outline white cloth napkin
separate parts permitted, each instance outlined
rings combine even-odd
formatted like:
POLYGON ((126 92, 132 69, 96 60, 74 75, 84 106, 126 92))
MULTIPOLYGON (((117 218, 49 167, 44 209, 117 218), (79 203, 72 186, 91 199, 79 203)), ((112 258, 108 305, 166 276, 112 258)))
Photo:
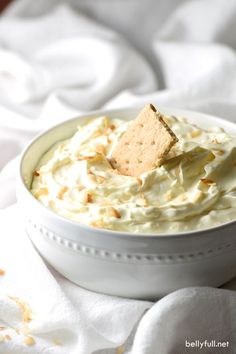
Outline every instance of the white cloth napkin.
POLYGON ((158 2, 154 0, 145 1, 145 6, 135 0, 89 1, 70 1, 72 6, 57 0, 37 0, 17 0, 0 19, 0 207, 7 208, 0 212, 0 269, 5 270, 5 275, 0 275, 0 325, 7 328, 0 331, 0 354, 46 353, 67 354, 111 354, 115 353, 138 354, 183 354, 191 352, 230 354, 236 353, 236 302, 236 281, 227 284, 228 289, 190 288, 177 291, 154 303, 122 299, 93 293, 74 285, 46 266, 31 244, 24 231, 17 205, 8 207, 15 202, 15 175, 17 156, 27 142, 38 132, 54 124, 84 111, 102 107, 118 107, 150 102, 162 105, 195 109, 211 113, 236 122, 236 54, 235 20, 236 0, 226 0, 172 1, 158 2), (198 340, 196 346, 206 341, 230 341, 227 348, 187 347, 188 343, 198 340), (32 320, 22 323, 22 314, 32 313, 32 320), (30 346, 23 341, 30 341, 32 337, 36 343, 30 346))
POLYGON ((13 206, 0 213, 0 220, 1 228, 4 232, 4 239, 1 243, 0 252, 0 267, 4 268, 5 274, 0 277, 0 325, 6 326, 5 331, 0 331, 0 335, 10 335, 12 340, 0 342, 0 353, 42 353, 89 354, 100 349, 117 347, 124 343, 145 310, 150 307, 151 303, 118 298, 94 293, 80 288, 54 272, 52 275, 34 248, 25 232, 20 219, 20 211, 17 206, 13 206), (29 306, 32 311, 32 320, 23 324, 21 307, 11 298, 18 298, 29 306), (34 337, 35 343, 32 347, 24 344, 25 339, 30 336, 34 337), (16 333, 13 328, 19 329, 20 334, 16 333), (27 325, 27 332, 23 329, 27 325))

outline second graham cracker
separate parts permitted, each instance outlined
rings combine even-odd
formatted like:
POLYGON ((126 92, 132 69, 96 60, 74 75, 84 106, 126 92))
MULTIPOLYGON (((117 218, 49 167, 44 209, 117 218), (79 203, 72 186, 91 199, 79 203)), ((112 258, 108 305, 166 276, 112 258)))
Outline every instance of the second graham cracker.
POLYGON ((136 118, 128 129, 123 135, 112 153, 112 156, 110 161, 113 167, 119 171, 122 175, 138 176, 160 165, 166 155, 167 155, 171 148, 178 140, 176 136, 162 118, 160 112, 151 104, 147 104, 136 118))

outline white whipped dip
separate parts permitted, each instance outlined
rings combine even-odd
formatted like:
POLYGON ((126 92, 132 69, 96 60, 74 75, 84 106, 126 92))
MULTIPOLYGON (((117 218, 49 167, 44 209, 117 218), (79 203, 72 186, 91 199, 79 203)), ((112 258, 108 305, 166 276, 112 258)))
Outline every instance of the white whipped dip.
POLYGON ((212 227, 236 218, 236 139, 228 134, 222 128, 214 128, 205 130, 190 123, 183 118, 165 117, 168 124, 179 139, 162 166, 142 174, 138 178, 121 175, 109 165, 109 157, 114 147, 131 122, 105 117, 99 117, 78 128, 78 130, 71 139, 57 143, 41 159, 35 171, 32 186, 32 193, 40 202, 61 216, 95 227, 139 233, 172 233, 212 227))

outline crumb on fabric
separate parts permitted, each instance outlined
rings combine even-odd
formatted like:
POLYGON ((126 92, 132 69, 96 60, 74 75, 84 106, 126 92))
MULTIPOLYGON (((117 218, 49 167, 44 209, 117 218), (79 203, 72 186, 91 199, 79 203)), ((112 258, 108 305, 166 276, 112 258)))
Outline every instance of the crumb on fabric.
POLYGON ((21 311, 23 319, 23 322, 26 323, 30 322, 32 319, 32 311, 28 304, 25 303, 25 302, 18 298, 17 297, 9 296, 10 299, 16 303, 19 307, 21 311))
POLYGON ((116 354, 123 354, 125 350, 124 346, 123 345, 119 347, 116 349, 116 354))
POLYGON ((211 179, 206 178, 202 178, 201 181, 203 183, 208 185, 215 184, 217 183, 211 179))
POLYGON ((4 335, 4 340, 9 341, 12 339, 10 335, 9 334, 5 334, 7 335, 4 335))
POLYGON ((36 344, 35 343, 35 339, 31 336, 27 336, 26 338, 25 336, 24 343, 29 346, 36 344))

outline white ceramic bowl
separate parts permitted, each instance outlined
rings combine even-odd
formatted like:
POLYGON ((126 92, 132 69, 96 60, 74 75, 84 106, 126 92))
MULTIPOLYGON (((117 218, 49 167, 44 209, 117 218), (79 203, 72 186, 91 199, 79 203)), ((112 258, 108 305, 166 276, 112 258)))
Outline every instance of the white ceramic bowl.
MULTIPOLYGON (((116 117, 133 120, 140 108, 108 111, 99 111, 67 121, 52 128, 37 137, 30 143, 22 154, 18 179, 18 198, 25 220, 25 226, 28 234, 35 246, 43 257, 59 272, 67 278, 85 288, 103 293, 127 297, 143 299, 155 299, 176 289, 191 286, 219 286, 226 282, 236 275, 236 221, 226 223, 220 226, 200 231, 185 232, 176 234, 143 235, 99 229, 81 224, 62 217, 49 210, 33 197, 29 191, 32 179, 32 174, 41 156, 56 142, 71 137, 76 130, 78 123, 92 117, 107 115, 112 118, 116 117)), ((187 116, 188 120, 205 127, 214 126, 222 127, 231 134, 236 136, 236 125, 221 119, 195 112, 161 108, 162 113, 173 115, 187 116)))

